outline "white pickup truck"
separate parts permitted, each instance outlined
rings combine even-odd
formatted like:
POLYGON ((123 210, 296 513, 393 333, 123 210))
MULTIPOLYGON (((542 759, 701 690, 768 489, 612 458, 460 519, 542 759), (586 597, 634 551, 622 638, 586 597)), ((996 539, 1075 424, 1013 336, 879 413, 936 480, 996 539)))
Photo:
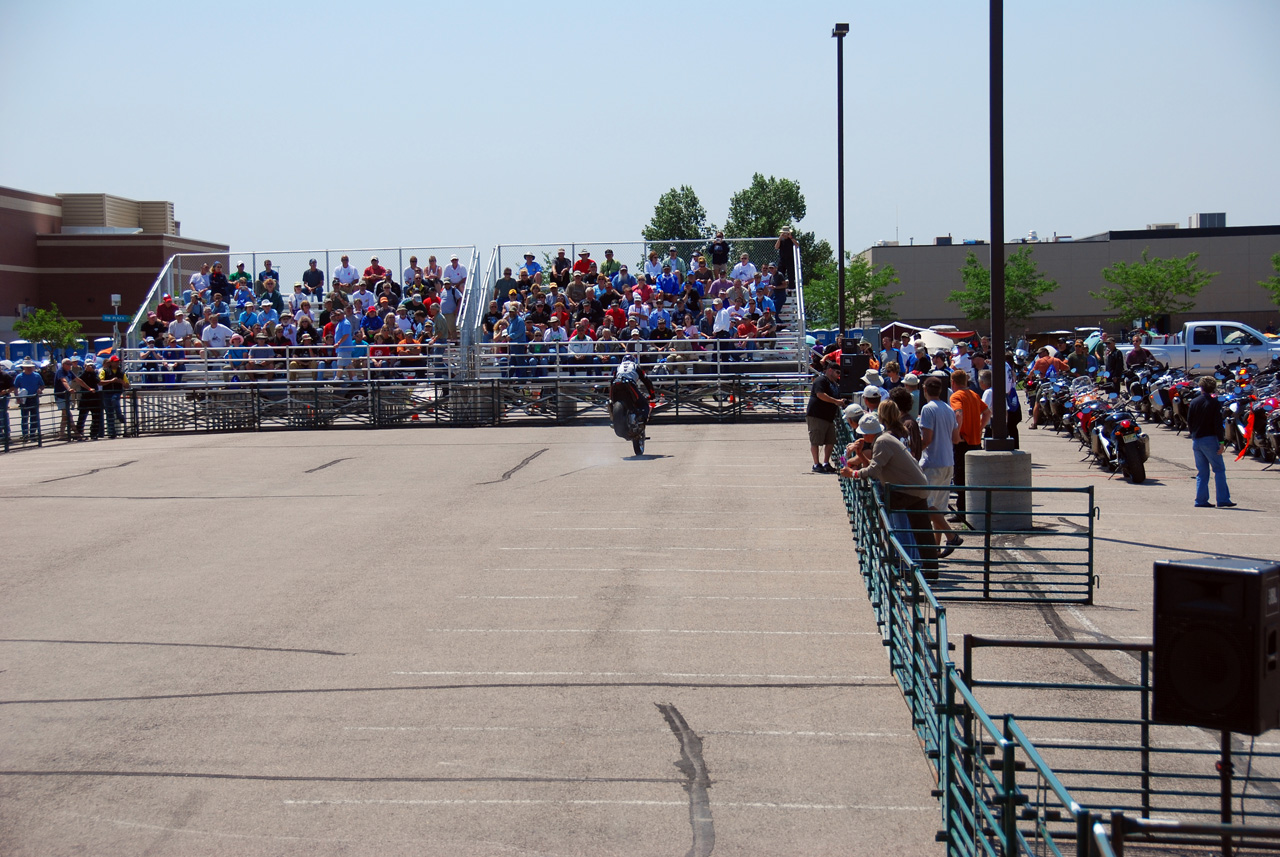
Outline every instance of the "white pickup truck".
MULTIPOLYGON (((1152 343, 1144 346, 1160 362, 1171 368, 1189 369, 1198 374, 1211 373, 1218 364, 1248 359, 1264 370, 1273 364, 1280 368, 1280 341, 1272 340, 1250 326, 1238 322, 1222 321, 1187 322, 1180 334, 1154 338, 1152 343)), ((1118 349, 1126 353, 1132 350, 1132 346, 1126 345, 1118 349)))

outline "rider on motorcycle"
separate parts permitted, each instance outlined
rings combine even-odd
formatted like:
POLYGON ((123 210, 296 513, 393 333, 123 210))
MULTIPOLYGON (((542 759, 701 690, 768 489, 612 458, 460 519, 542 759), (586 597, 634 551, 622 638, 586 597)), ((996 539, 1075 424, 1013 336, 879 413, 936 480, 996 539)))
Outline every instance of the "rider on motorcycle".
MULTIPOLYGON (((655 394, 655 389, 639 362, 631 359, 624 359, 618 367, 610 387, 610 399, 611 405, 616 402, 624 402, 635 420, 646 420, 649 403, 655 394)), ((619 425, 615 424, 615 430, 621 437, 628 438, 630 434, 623 434, 619 425)))

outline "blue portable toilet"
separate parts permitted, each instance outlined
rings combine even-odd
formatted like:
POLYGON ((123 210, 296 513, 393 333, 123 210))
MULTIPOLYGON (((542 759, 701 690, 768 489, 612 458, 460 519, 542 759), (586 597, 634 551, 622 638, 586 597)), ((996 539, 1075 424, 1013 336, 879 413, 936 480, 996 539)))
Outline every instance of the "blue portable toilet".
POLYGON ((8 344, 3 341, 0 341, 0 360, 9 360, 8 351, 8 344))
POLYGON ((83 358, 87 352, 89 347, 88 342, 84 339, 78 339, 74 347, 66 351, 66 355, 69 356, 77 355, 83 358))
POLYGON ((24 360, 29 359, 34 359, 35 352, 33 344, 24 339, 18 339, 9 343, 9 350, 10 360, 15 363, 19 363, 24 360))
POLYGON ((110 337, 100 337, 93 340, 93 352, 95 355, 100 353, 105 349, 109 349, 113 347, 113 339, 110 337))
POLYGON ((51 358, 51 350, 47 343, 41 342, 32 343, 34 355, 33 358, 38 366, 48 362, 51 358))
POLYGON ((806 332, 814 338, 820 347, 825 348, 834 342, 836 338, 836 331, 832 329, 811 329, 806 332))

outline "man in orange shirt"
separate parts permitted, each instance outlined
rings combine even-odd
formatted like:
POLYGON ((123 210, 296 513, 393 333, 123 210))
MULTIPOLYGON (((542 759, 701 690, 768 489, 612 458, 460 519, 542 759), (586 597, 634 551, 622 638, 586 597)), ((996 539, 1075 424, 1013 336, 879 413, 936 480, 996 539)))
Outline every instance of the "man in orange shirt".
MULTIPOLYGON (((964 454, 968 451, 981 448, 984 428, 991 419, 991 412, 979 395, 968 387, 968 374, 960 368, 951 373, 952 389, 950 404, 956 414, 961 440, 954 446, 954 483, 958 486, 965 484, 964 454)), ((956 505, 958 514, 951 520, 961 520, 966 509, 965 492, 958 489, 956 505)))

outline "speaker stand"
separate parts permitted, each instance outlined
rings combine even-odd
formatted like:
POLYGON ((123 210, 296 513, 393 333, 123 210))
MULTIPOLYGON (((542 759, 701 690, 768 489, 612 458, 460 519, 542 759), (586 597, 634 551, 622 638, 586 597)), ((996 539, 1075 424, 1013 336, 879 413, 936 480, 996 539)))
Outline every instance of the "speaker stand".
MULTIPOLYGON (((1230 825, 1232 821, 1232 813, 1231 804, 1233 771, 1232 756, 1231 735, 1230 731, 1221 731, 1221 755, 1218 765, 1220 780, 1220 816, 1222 825, 1230 825)), ((1233 857, 1232 840, 1230 834, 1224 832, 1221 840, 1223 857, 1233 857)))

